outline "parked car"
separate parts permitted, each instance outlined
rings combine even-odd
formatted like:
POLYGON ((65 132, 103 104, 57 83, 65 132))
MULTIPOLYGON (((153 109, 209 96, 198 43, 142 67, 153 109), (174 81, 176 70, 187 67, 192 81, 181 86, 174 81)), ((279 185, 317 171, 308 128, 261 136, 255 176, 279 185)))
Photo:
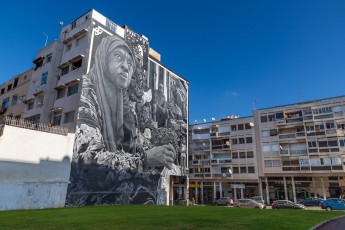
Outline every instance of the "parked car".
POLYGON ((253 208, 257 208, 262 209, 266 208, 266 205, 262 203, 260 203, 254 200, 250 199, 239 199, 233 203, 234 207, 240 207, 253 208))
POLYGON ((326 209, 326 211, 339 210, 345 210, 345 201, 344 199, 336 198, 331 198, 322 202, 321 207, 322 209, 326 209))
POLYGON ((173 201, 173 205, 177 205, 186 206, 194 205, 193 201, 182 198, 179 198, 173 201))
POLYGON ((228 206, 233 205, 233 200, 231 198, 227 197, 223 197, 218 199, 214 202, 214 205, 224 205, 228 206))
POLYGON ((302 204, 296 204, 288 200, 276 200, 274 201, 273 201, 272 205, 272 209, 300 209, 307 210, 306 206, 305 206, 302 204))
POLYGON ((302 203, 303 205, 308 206, 321 206, 321 205, 324 200, 320 198, 307 198, 303 200, 302 203))
POLYGON ((263 204, 267 204, 266 203, 263 198, 262 196, 256 196, 249 198, 263 204))

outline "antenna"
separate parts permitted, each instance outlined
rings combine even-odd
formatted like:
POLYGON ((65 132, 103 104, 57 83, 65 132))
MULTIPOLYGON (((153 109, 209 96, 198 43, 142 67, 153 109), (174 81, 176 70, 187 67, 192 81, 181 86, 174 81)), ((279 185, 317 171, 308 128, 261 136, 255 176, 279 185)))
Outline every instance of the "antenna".
POLYGON ((252 103, 252 109, 255 110, 256 106, 256 105, 258 101, 257 99, 254 99, 252 103))
POLYGON ((45 43, 44 47, 46 47, 47 42, 48 38, 48 36, 44 31, 43 33, 46 37, 45 43))

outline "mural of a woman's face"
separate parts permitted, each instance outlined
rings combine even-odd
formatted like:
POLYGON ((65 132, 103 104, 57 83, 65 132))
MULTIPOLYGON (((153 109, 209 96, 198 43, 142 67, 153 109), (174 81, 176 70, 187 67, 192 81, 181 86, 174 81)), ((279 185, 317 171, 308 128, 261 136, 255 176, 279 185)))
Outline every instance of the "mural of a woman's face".
POLYGON ((125 89, 129 86, 134 69, 133 57, 132 54, 128 48, 124 46, 117 46, 109 55, 107 61, 108 70, 111 77, 111 83, 115 86, 119 88, 125 89))

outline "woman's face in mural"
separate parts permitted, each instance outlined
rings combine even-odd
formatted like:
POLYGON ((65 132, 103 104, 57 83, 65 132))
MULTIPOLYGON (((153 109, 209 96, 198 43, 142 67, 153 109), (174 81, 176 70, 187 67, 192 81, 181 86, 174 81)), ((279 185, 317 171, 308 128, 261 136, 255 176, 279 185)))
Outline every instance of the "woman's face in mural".
POLYGON ((123 89, 128 87, 134 70, 134 66, 132 54, 128 48, 124 46, 119 46, 112 51, 108 57, 108 68, 109 72, 112 77, 112 81, 115 86, 119 88, 123 88, 123 89))

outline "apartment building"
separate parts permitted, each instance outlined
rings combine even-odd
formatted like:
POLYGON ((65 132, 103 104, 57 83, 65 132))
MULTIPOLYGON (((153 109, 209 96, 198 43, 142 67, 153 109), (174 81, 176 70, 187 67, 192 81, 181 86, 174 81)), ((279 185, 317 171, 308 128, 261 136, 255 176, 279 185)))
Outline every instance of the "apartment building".
POLYGON ((255 134, 258 157, 259 175, 260 184, 262 185, 262 193, 268 203, 275 199, 289 199, 296 202, 299 198, 314 197, 337 197, 345 191, 344 171, 345 159, 345 138, 344 134, 345 118, 345 97, 335 97, 326 99, 256 110, 254 112, 255 134))
MULTIPOLYGON (((33 122, 33 127, 48 127, 61 126, 76 135, 72 166, 71 181, 66 202, 70 205, 111 203, 139 203, 172 204, 175 199, 188 196, 187 157, 188 103, 188 81, 161 63, 160 55, 150 47, 148 38, 135 32, 127 26, 120 26, 96 11, 92 9, 65 26, 61 22, 61 31, 59 38, 38 51, 27 87, 19 117, 33 122), (94 178, 95 171, 113 175, 110 177, 94 178), (167 151, 176 152, 171 160, 164 160, 167 151), (123 168, 126 168, 127 177, 123 178, 123 168), (126 192, 114 193, 113 188, 126 192), (113 197, 103 196, 104 190, 113 197), (99 154, 108 156, 99 158, 99 154), (111 177, 114 183, 108 182, 111 177), (117 59, 110 60, 113 56, 117 59), (86 159, 86 154, 91 159, 86 159)), ((3 102, 3 117, 8 115, 9 101, 6 96, 3 102)), ((9 83, 4 83, 3 89, 10 88, 9 83)))
POLYGON ((27 94, 30 84, 31 76, 32 78, 33 69, 30 69, 10 79, 6 82, 0 85, 0 101, 1 105, 0 110, 0 117, 5 116, 20 118, 24 117, 24 113, 26 105, 25 104, 27 94))
POLYGON ((240 118, 233 116, 219 121, 190 125, 189 130, 189 154, 188 158, 189 162, 190 195, 190 199, 194 198, 197 203, 212 204, 216 198, 229 197, 236 199, 256 196, 260 194, 259 187, 257 158, 255 142, 254 121, 253 117, 248 117, 240 118))

